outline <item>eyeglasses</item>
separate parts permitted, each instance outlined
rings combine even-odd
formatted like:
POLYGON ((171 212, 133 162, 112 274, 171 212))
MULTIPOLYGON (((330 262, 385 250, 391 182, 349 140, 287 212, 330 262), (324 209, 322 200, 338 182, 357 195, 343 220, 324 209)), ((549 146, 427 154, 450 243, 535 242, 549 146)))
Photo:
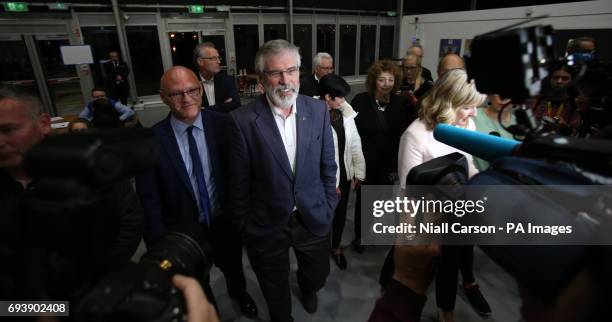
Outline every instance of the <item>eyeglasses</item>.
POLYGON ((275 70, 269 71, 264 71, 264 72, 268 77, 273 78, 280 78, 283 73, 287 75, 288 76, 293 76, 297 73, 299 72, 299 68, 295 66, 282 71, 275 70))
POLYGON ((178 92, 166 93, 165 95, 170 99, 176 101, 182 99, 185 94, 192 98, 198 98, 201 94, 201 87, 196 87, 198 88, 194 88, 183 91, 178 92))
POLYGON ((333 66, 327 67, 317 66, 317 68, 325 71, 331 71, 333 70, 333 66))
POLYGON ((221 57, 219 56, 213 56, 209 57, 200 57, 201 59, 205 59, 215 61, 221 61, 221 57))

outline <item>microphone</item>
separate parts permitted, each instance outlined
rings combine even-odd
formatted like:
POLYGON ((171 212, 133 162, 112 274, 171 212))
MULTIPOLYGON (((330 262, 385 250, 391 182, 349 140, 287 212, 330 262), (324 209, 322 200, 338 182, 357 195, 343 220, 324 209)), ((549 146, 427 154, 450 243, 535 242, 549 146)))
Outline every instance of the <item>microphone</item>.
POLYGON ((501 157, 513 155, 522 142, 514 140, 495 136, 465 129, 446 124, 439 124, 434 129, 434 138, 443 143, 458 149, 479 158, 490 162, 501 157))

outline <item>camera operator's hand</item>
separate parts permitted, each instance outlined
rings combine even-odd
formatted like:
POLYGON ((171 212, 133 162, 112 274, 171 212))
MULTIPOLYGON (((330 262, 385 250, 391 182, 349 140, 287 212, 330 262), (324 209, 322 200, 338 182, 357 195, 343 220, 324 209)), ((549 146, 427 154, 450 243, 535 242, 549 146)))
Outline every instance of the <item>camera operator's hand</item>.
POLYGON ((393 278, 405 286, 411 288, 417 295, 425 295, 427 289, 431 283, 435 274, 435 262, 440 253, 440 245, 395 245, 394 252, 395 272, 394 270, 393 278))
POLYGON ((202 288, 197 280, 193 278, 180 275, 174 275, 172 281, 174 286, 182 291, 186 301, 187 309, 187 322, 218 322, 219 320, 214 308, 207 299, 202 288))

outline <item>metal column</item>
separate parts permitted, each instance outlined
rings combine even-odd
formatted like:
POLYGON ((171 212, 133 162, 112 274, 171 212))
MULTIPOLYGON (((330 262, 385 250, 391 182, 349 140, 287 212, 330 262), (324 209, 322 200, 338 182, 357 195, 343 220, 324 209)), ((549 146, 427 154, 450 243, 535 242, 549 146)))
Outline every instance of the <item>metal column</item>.
POLYGON ((44 70, 40 62, 40 57, 37 48, 35 40, 33 35, 25 35, 24 40, 30 59, 32 66, 34 74, 34 78, 37 85, 45 113, 46 112, 53 116, 58 115, 51 97, 44 70))

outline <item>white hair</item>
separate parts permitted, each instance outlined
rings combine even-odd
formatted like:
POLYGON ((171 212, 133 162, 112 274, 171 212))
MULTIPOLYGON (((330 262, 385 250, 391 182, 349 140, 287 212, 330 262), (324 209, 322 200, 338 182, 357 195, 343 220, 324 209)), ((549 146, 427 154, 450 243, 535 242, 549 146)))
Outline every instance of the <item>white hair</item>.
POLYGON ((312 64, 312 67, 315 68, 320 65, 322 59, 328 59, 332 61, 332 65, 333 63, 333 58, 329 53, 323 52, 319 52, 314 56, 312 64))
POLYGON ((261 75, 264 71, 264 65, 266 60, 270 57, 279 55, 286 51, 292 52, 295 56, 296 62, 296 67, 300 68, 301 61, 298 47, 292 44, 285 40, 281 39, 277 39, 275 40, 270 40, 260 47, 256 54, 255 59, 255 72, 261 75))

